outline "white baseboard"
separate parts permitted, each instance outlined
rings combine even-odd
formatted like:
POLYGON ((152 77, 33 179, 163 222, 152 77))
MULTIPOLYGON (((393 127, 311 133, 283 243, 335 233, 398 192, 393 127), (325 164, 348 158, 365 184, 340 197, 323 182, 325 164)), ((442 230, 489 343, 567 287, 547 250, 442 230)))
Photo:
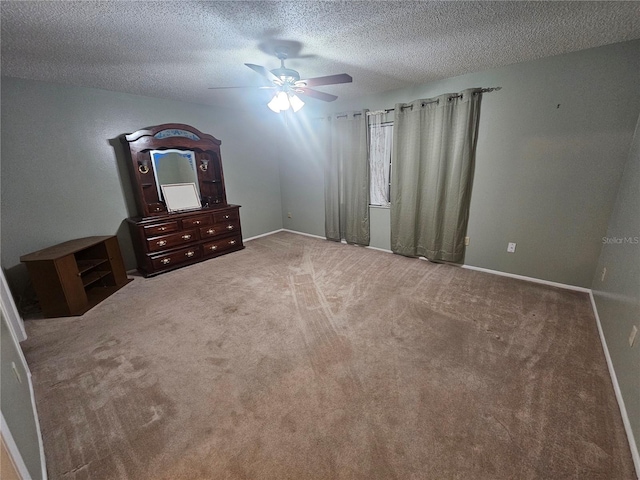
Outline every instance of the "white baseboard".
POLYGON ((366 246, 366 248, 383 252, 392 254, 393 252, 390 250, 377 247, 370 246, 366 246))
POLYGON ((282 231, 286 231, 283 229, 279 229, 277 230, 276 230, 261 234, 251 237, 247 238, 243 238, 243 242, 251 241, 256 239, 271 235, 282 231))
POLYGON ((296 234, 310 237, 319 239, 326 240, 326 238, 321 236, 316 235, 298 231, 287 229, 283 229, 280 231, 283 231, 296 234))
MULTIPOLYGON (((383 252, 386 253, 394 253, 390 250, 384 249, 383 248, 375 247, 369 245, 365 246, 355 244, 353 245, 363 247, 365 248, 383 252)), ((341 242, 343 244, 348 244, 346 240, 342 239, 341 242)))
MULTIPOLYGON (((466 269, 518 279, 527 281, 556 287, 586 293, 591 293, 590 289, 567 284, 549 281, 532 277, 514 274, 468 265, 460 265, 447 262, 442 262, 451 265, 461 267, 466 269)), ((282 231, 310 237, 325 240, 325 237, 298 231, 287 229, 282 229, 271 232, 244 240, 246 241, 265 236, 282 231)), ((387 253, 394 253, 390 250, 371 246, 366 246, 366 248, 387 253)), ((343 239, 340 243, 347 244, 347 242, 343 239)))
MULTIPOLYGON (((323 240, 327 240, 326 237, 316 235, 298 231, 287 229, 282 229, 263 235, 268 235, 272 233, 276 233, 280 231, 283 231, 300 235, 306 236, 323 240)), ((372 246, 364 246, 366 248, 383 252, 388 253, 394 253, 390 250, 372 246)), ((340 243, 347 244, 346 240, 342 239, 340 243)), ((253 237, 254 239, 259 237, 253 237)))
POLYGON ((462 268, 508 277, 551 286, 576 291, 587 293, 591 293, 591 290, 587 288, 581 287, 555 282, 540 279, 526 276, 508 273, 494 270, 468 265, 461 265, 462 268))
POLYGON ((607 344, 602 327, 592 290, 589 294, 601 342, 604 352, 608 368, 613 385, 616 397, 627 436, 634 464, 637 478, 640 480, 640 455, 633 433, 630 422, 614 368, 609 352, 607 344))

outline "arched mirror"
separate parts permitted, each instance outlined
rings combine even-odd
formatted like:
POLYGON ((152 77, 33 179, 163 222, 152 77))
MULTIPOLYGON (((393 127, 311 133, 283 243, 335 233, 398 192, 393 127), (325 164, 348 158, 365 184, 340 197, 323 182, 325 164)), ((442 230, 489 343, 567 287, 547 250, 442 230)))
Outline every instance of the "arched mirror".
POLYGON ((200 194, 195 155, 193 151, 186 151, 174 149, 168 149, 166 150, 151 150, 150 154, 159 197, 160 201, 165 201, 161 186, 167 185, 182 184, 195 184, 195 188, 199 199, 200 194))

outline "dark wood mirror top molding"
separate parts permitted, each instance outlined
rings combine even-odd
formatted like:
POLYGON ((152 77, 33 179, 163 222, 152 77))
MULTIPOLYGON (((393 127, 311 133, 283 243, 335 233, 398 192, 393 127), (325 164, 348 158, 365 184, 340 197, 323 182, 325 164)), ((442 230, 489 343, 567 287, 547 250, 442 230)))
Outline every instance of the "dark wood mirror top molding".
POLYGON ((166 148, 173 148, 196 149, 203 151, 215 147, 219 148, 222 142, 210 134, 206 134, 191 126, 183 124, 163 124, 139 130, 135 132, 124 136, 131 149, 139 151, 146 149, 159 149, 163 146, 166 148))
POLYGON ((129 170, 139 215, 145 217, 167 214, 167 207, 160 197, 150 151, 174 149, 193 152, 195 157, 195 168, 203 208, 220 207, 227 205, 226 195, 220 150, 221 141, 210 134, 206 134, 191 126, 183 124, 169 123, 146 128, 120 137, 128 157, 129 170))
MULTIPOLYGON (((138 211, 138 216, 127 219, 131 233, 139 271, 145 276, 152 276, 244 248, 242 238, 238 205, 229 205, 227 202, 220 149, 221 141, 188 125, 171 123, 146 128, 120 137, 128 158, 128 164, 138 211), (169 213, 157 181, 165 185, 181 183, 193 183, 197 179, 201 208, 169 213)), ((198 204, 194 197, 192 204, 198 204)))

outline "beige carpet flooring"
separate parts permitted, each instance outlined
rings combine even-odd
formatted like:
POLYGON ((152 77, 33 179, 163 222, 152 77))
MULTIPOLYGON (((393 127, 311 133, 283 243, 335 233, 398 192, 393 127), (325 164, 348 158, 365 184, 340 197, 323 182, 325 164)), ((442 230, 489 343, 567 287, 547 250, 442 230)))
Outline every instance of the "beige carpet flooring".
POLYGON ((50 479, 310 479, 634 479, 632 461, 588 295, 283 232, 249 242, 245 250, 150 279, 138 278, 82 317, 27 321, 29 339, 23 344, 33 375, 50 479))

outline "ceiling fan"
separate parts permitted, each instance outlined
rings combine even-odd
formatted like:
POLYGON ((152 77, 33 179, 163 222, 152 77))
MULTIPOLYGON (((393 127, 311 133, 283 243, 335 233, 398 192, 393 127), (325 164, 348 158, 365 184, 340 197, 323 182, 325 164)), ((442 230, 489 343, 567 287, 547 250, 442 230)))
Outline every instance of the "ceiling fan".
POLYGON ((305 103, 297 95, 305 96, 328 102, 336 100, 337 96, 315 90, 308 87, 346 83, 352 82, 352 77, 346 73, 305 79, 300 80, 300 74, 295 70, 286 68, 284 62, 289 57, 285 49, 276 49, 275 53, 277 58, 281 61, 281 67, 271 70, 259 65, 245 63, 245 65, 268 80, 272 85, 259 87, 211 87, 210 89, 245 88, 254 88, 274 90, 275 94, 268 104, 269 108, 277 113, 291 108, 296 113, 305 103))

